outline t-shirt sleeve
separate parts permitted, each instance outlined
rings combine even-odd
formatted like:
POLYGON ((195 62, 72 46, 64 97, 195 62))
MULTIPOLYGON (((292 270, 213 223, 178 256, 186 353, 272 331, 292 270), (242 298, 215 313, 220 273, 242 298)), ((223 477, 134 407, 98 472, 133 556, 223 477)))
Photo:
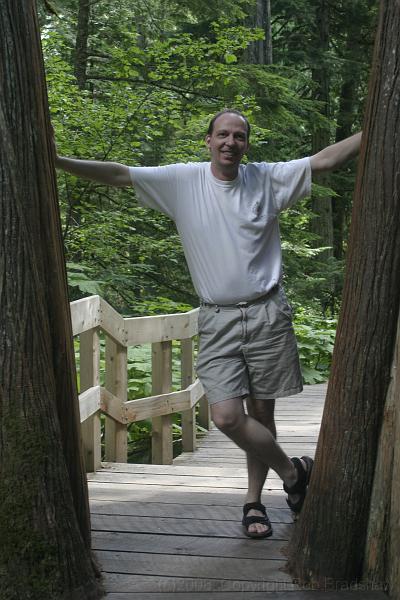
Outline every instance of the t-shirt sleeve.
POLYGON ((177 169, 178 165, 171 165, 152 167, 129 167, 132 184, 137 194, 139 203, 146 206, 161 212, 174 219, 177 196, 177 169))
POLYGON ((270 169, 271 186, 273 192, 275 207, 278 212, 290 207, 293 203, 302 198, 311 194, 311 167, 309 157, 285 162, 273 163, 269 165, 270 169))

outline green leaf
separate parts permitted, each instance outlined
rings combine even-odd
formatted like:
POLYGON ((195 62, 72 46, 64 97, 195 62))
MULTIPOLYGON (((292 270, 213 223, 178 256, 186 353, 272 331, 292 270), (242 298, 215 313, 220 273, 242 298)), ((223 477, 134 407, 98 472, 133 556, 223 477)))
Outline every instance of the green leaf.
POLYGON ((237 62, 237 58, 234 54, 227 52, 224 56, 225 62, 228 64, 235 63, 237 62))

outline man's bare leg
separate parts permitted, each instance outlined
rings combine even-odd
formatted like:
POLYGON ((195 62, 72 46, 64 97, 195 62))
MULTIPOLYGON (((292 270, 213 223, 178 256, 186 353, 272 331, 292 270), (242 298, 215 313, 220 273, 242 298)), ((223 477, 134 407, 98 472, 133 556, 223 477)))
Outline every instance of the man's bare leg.
MULTIPOLYGON (((268 466, 251 453, 246 452, 248 475, 248 489, 245 502, 248 503, 257 502, 261 502, 261 496, 263 488, 268 472, 268 466)), ((248 414, 267 428, 276 440, 276 429, 274 417, 275 399, 258 400, 248 397, 246 402, 248 414)), ((248 532, 264 533, 269 527, 261 523, 255 523, 248 526, 248 532)), ((250 509, 247 516, 263 516, 262 512, 255 509, 250 509)))
MULTIPOLYGON (((251 415, 246 415, 244 410, 242 397, 231 398, 211 405, 211 415, 216 426, 246 452, 250 454, 257 460, 264 465, 265 473, 270 466, 288 487, 292 487, 297 481, 297 471, 292 462, 276 441, 274 436, 269 429, 251 415)), ((257 466, 258 482, 265 476, 257 466)), ((252 487, 253 494, 256 487, 252 487)), ((296 497, 291 497, 294 502, 296 497)))

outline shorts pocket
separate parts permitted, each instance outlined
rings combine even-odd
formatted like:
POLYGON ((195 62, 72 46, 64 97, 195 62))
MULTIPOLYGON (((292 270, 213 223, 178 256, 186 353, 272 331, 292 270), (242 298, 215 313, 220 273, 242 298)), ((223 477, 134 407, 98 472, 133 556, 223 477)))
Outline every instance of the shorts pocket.
POLYGON ((279 287, 278 290, 276 305, 278 309, 284 315, 291 320, 293 312, 291 307, 289 303, 288 302, 286 295, 283 289, 284 288, 279 287))
POLYGON ((282 288, 278 288, 278 289, 269 300, 266 304, 265 308, 266 308, 268 322, 271 327, 279 329, 291 327, 292 321, 292 310, 287 300, 285 293, 282 288))
POLYGON ((201 335, 209 334, 213 333, 214 329, 214 324, 213 326, 214 319, 213 319, 215 312, 214 310, 210 310, 205 307, 200 307, 198 318, 198 334, 201 335))

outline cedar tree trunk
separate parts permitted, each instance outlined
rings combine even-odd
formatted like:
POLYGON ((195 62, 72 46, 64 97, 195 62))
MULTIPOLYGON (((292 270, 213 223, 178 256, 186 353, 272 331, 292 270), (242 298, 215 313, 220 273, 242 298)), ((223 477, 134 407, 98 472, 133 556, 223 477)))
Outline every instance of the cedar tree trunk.
POLYGON ((90 0, 79 0, 78 17, 76 41, 75 45, 74 68, 74 72, 77 79, 78 87, 84 90, 86 83, 88 52, 89 23, 90 19, 90 0))
POLYGON ((389 587, 391 598, 400 599, 400 571, 399 567, 400 539, 400 456, 398 440, 400 435, 400 318, 398 322, 396 343, 391 375, 391 380, 387 394, 379 443, 378 456, 375 471, 370 511, 363 577, 364 581, 371 587, 389 587))
MULTIPOLYGON (((328 63, 328 58, 330 34, 330 3, 326 0, 318 0, 316 8, 316 17, 315 46, 319 50, 312 71, 312 80, 314 85, 313 100, 322 103, 321 113, 327 120, 330 116, 330 71, 328 63)), ((311 230, 317 237, 314 244, 318 247, 323 246, 328 248, 319 256, 322 260, 327 259, 333 255, 333 226, 331 197, 314 193, 312 197, 312 211, 316 215, 311 222, 311 230)), ((323 125, 314 130, 312 137, 312 155, 330 144, 330 133, 328 121, 323 125)), ((322 186, 329 187, 330 178, 328 174, 320 174, 314 177, 314 181, 322 186)))
MULTIPOLYGON (((338 142, 350 136, 353 131, 354 120, 359 108, 360 83, 365 65, 370 53, 368 41, 371 36, 365 35, 369 29, 365 24, 371 0, 365 5, 364 0, 358 0, 346 4, 342 27, 346 36, 346 40, 340 56, 342 64, 341 69, 341 83, 338 104, 337 123, 335 141, 338 142)), ((341 176, 335 186, 338 196, 332 198, 333 221, 333 253, 338 260, 342 260, 344 255, 344 242, 347 237, 347 221, 350 215, 351 205, 351 199, 341 176)))
POLYGON ((289 568, 300 580, 324 586, 329 579, 351 582, 362 576, 362 570, 377 452, 386 398, 390 381, 400 300, 400 247, 399 242, 400 202, 400 1, 382 0, 377 36, 353 211, 342 306, 335 347, 331 374, 317 452, 315 469, 302 515, 296 528, 290 552, 289 568))
POLYGON ((34 0, 3 0, 0 16, 0 141, 1 160, 0 181, 0 537, 0 600, 96 599, 101 596, 90 551, 90 528, 86 482, 80 450, 79 415, 70 317, 52 151, 44 73, 34 0))
POLYGON ((265 35, 264 39, 252 42, 248 47, 245 54, 245 61, 251 64, 265 65, 272 64, 273 60, 272 55, 272 40, 271 17, 271 7, 270 0, 256 0, 253 11, 246 20, 248 26, 261 29, 264 31, 265 35))

